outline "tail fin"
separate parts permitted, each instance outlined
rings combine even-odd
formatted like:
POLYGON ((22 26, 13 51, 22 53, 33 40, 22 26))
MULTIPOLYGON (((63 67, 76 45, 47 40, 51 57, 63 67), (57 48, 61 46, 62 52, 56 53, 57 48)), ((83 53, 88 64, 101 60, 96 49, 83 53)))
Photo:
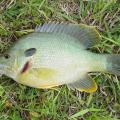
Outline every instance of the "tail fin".
POLYGON ((107 58, 107 71, 113 74, 120 76, 120 54, 115 54, 117 55, 108 55, 107 58))

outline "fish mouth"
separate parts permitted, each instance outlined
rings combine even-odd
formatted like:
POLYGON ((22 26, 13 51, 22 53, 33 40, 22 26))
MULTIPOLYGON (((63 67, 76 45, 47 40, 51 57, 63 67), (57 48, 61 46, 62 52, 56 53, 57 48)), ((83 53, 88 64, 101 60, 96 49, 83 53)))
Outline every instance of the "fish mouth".
POLYGON ((5 66, 6 65, 0 64, 0 69, 3 69, 5 66))
POLYGON ((1 64, 0 65, 0 76, 2 76, 5 72, 5 68, 7 68, 5 65, 1 64))

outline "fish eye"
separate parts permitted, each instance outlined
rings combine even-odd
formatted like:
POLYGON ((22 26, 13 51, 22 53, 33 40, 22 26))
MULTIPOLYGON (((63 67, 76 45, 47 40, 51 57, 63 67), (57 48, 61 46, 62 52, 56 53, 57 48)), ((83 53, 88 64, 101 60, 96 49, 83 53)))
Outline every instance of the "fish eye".
POLYGON ((5 59, 9 59, 10 57, 10 55, 9 54, 5 54, 4 57, 5 59))
POLYGON ((25 52, 24 53, 26 57, 29 57, 35 54, 36 52, 36 48, 32 48, 25 50, 25 52))

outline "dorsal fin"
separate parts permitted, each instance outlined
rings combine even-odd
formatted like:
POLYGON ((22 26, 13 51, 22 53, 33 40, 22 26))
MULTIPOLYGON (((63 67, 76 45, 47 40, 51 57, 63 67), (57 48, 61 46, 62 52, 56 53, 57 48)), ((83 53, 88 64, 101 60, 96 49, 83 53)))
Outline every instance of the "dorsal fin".
POLYGON ((96 29, 94 29, 96 28, 92 26, 88 26, 83 24, 73 24, 57 23, 46 23, 40 26, 36 27, 35 32, 41 32, 56 33, 60 33, 69 35, 75 38, 80 41, 81 45, 82 43, 84 47, 87 48, 91 47, 98 43, 100 38, 100 36, 96 29))

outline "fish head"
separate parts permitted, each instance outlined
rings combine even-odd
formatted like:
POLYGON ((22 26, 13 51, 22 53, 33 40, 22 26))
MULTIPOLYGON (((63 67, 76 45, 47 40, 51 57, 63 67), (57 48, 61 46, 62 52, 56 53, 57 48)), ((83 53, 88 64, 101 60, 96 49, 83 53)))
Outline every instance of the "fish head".
POLYGON ((9 77, 13 78, 15 80, 17 76, 17 75, 21 73, 21 74, 25 72, 30 68, 32 59, 33 59, 33 55, 36 51, 36 49, 35 48, 32 48, 28 49, 12 49, 4 55, 0 57, 0 74, 4 74, 8 76, 9 77))

